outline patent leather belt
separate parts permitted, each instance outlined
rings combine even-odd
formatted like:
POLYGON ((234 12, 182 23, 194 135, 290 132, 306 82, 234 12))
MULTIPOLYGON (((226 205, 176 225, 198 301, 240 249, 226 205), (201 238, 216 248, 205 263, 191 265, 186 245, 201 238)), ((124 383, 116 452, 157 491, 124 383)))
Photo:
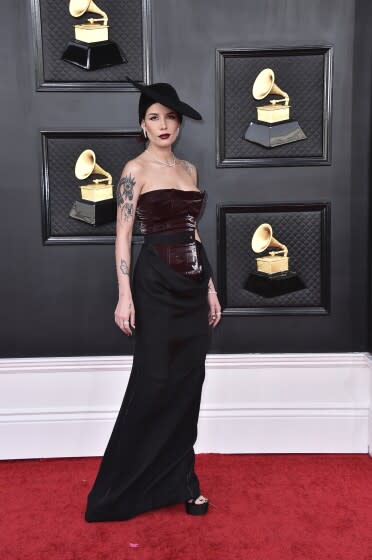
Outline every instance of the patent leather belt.
POLYGON ((177 232, 161 232, 146 234, 143 236, 144 244, 154 244, 163 243, 167 244, 178 243, 191 243, 195 241, 195 231, 181 231, 177 232))

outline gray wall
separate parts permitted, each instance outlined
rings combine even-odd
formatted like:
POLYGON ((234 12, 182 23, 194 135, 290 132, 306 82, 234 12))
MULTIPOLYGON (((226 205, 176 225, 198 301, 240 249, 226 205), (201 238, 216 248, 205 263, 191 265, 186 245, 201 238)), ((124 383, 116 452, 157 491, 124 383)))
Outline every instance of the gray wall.
MULTIPOLYGON (((216 204, 220 201, 251 203, 278 201, 330 201, 332 205, 331 291, 331 313, 327 316, 225 317, 213 335, 212 352, 335 352, 367 349, 368 275, 367 255, 369 126, 365 125, 359 104, 360 95, 368 115, 370 102, 370 46, 365 23, 371 17, 368 2, 348 0, 189 0, 155 0, 153 10, 153 80, 172 82, 186 99, 203 113, 203 123, 186 120, 176 154, 191 160, 198 166, 201 186, 209 191, 208 206, 200 226, 200 233, 216 272, 216 204), (215 48, 332 44, 335 50, 334 67, 332 137, 332 165, 315 167, 216 169, 215 161, 215 48)), ((0 154, 2 218, 1 253, 1 356, 9 357, 130 354, 134 343, 125 337, 114 324, 113 315, 116 302, 116 284, 113 245, 46 246, 42 245, 40 177, 40 129, 78 129, 91 125, 92 114, 97 128, 137 127, 137 93, 35 92, 33 46, 29 1, 23 0, 5 0, 2 5, 2 78, 0 87, 2 147, 0 154)))

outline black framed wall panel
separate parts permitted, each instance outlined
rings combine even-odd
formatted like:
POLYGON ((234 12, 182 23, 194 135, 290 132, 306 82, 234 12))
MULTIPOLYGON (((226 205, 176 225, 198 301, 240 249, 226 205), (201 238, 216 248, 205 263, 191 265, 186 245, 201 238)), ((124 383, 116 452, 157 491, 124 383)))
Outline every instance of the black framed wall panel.
POLYGON ((317 46, 279 47, 257 49, 245 48, 216 49, 216 107, 217 135, 216 142, 218 167, 283 166, 323 165, 331 163, 331 126, 333 47, 317 46), (252 87, 258 74, 266 68, 274 70, 275 84, 290 95, 290 118, 298 120, 305 135, 304 140, 287 143, 269 148, 247 140, 244 136, 250 122, 256 118, 256 108, 278 97, 270 94, 260 101, 253 98, 252 87))
MULTIPOLYGON (((74 201, 80 199, 80 187, 88 182, 77 179, 74 172, 77 159, 82 152, 87 149, 93 150, 96 156, 98 165, 112 174, 115 198, 115 186, 118 182, 124 162, 130 160, 141 152, 143 148, 140 131, 100 131, 87 130, 83 131, 41 131, 42 151, 42 209, 43 241, 45 245, 56 244, 70 244, 77 243, 81 244, 114 243, 115 239, 116 223, 113 221, 96 226, 71 218, 69 214, 74 201)), ((133 243, 139 242, 138 226, 134 226, 133 243)))
POLYGON ((221 300, 224 316, 255 315, 323 315, 329 313, 330 267, 330 205, 326 203, 296 203, 258 204, 254 205, 234 204, 219 205, 217 210, 218 230, 218 274, 221 300), (262 223, 269 223, 272 227, 273 238, 285 244, 289 250, 289 270, 296 273, 301 282, 302 289, 270 297, 252 291, 246 286, 250 275, 256 271, 256 257, 261 256, 253 252, 251 243, 254 232, 262 223))
POLYGON ((70 15, 68 1, 30 0, 31 4, 34 44, 36 87, 37 91, 68 91, 72 90, 85 91, 134 91, 133 85, 126 80, 126 76, 143 83, 150 83, 151 79, 151 0, 117 0, 113 2, 109 0, 98 0, 96 4, 107 13, 109 20, 109 39, 116 44, 126 61, 122 64, 101 68, 91 71, 86 70, 62 60, 62 56, 69 42, 74 36, 74 25, 84 23, 88 18, 99 14, 86 13, 77 18, 70 15))

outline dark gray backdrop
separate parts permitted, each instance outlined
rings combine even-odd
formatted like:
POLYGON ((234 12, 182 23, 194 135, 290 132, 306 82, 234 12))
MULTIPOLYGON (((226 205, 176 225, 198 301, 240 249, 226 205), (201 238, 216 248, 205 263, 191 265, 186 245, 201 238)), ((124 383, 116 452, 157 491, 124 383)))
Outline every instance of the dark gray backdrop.
MULTIPOLYGON (((176 151, 178 156, 188 158, 198 166, 201 187, 208 190, 208 205, 200 225, 200 233, 216 272, 216 205, 219 201, 244 204, 272 202, 331 202, 331 300, 329 316, 225 317, 213 336, 211 352, 311 352, 354 351, 367 350, 368 286, 368 198, 371 88, 370 83, 371 44, 369 38, 372 20, 369 0, 209 0, 200 1, 156 0, 153 7, 153 81, 170 81, 204 116, 203 122, 185 121, 176 151), (332 135, 332 165, 315 167, 215 169, 215 48, 291 46, 304 44, 332 44, 334 48, 334 71, 332 135)), ((0 152, 2 181, 1 186, 1 357, 131 354, 133 341, 125 337, 114 324, 113 317, 117 293, 113 245, 43 246, 42 241, 40 168, 40 129, 124 128, 137 126, 137 93, 35 92, 30 5, 27 0, 4 0, 2 7, 2 76, 0 88, 2 148, 0 152)))

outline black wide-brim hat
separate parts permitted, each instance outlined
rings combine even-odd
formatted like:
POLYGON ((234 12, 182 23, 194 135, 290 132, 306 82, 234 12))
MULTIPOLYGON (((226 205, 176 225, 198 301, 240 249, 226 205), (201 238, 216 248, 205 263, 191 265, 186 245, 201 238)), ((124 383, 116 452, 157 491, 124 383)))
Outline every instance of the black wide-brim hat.
POLYGON ((144 85, 133 80, 126 76, 127 80, 132 83, 135 87, 141 91, 141 95, 139 103, 139 120, 141 121, 145 114, 147 109, 150 105, 151 101, 155 103, 157 102, 181 114, 197 120, 203 119, 199 112, 186 103, 181 101, 174 87, 167 83, 156 83, 149 85, 144 85))

